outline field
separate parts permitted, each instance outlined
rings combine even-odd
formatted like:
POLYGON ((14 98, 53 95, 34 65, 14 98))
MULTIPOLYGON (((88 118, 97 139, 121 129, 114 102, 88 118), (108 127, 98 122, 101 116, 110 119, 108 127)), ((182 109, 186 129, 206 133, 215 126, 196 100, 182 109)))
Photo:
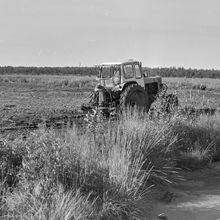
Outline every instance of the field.
POLYGON ((1 101, 0 106, 1 126, 13 126, 14 123, 21 124, 29 119, 50 118, 62 114, 71 114, 76 110, 78 110, 81 104, 88 101, 88 97, 92 88, 94 88, 95 83, 94 79, 90 77, 52 76, 21 76, 16 75, 10 76, 5 75, 0 77, 0 85, 1 91, 0 95, 1 101))
MULTIPOLYGON (((83 76, 84 77, 65 75, 66 76, 42 75, 41 76, 35 75, 4 75, 0 77, 0 95, 1 101, 0 105, 1 127, 10 126, 14 122, 21 125, 24 120, 39 118, 48 118, 63 114, 70 114, 75 111, 80 109, 81 103, 88 103, 90 92, 93 90, 96 83, 95 77, 83 76)), ((163 79, 172 92, 177 94, 180 100, 180 108, 187 106, 196 106, 196 108, 220 108, 220 79, 207 79, 167 78, 163 79), (205 90, 200 89, 201 85, 206 86, 205 90)))
MULTIPOLYGON (((13 138, 10 133, 6 135, 2 132, 0 142, 0 219, 37 219, 42 220, 77 219, 151 219, 152 207, 151 203, 155 200, 169 200, 168 188, 174 183, 179 183, 182 179, 181 170, 196 170, 207 167, 213 162, 220 160, 220 115, 218 111, 220 107, 220 79, 197 78, 164 78, 163 81, 169 86, 169 91, 177 94, 180 102, 180 109, 191 107, 198 109, 217 109, 214 115, 201 115, 195 118, 175 112, 171 115, 160 115, 149 119, 147 114, 141 115, 131 112, 122 116, 118 122, 106 121, 97 121, 93 124, 83 133, 79 133, 76 127, 69 128, 62 132, 42 127, 25 135, 16 134, 13 138)), ((89 95, 96 83, 94 76, 26 75, 6 75, 0 75, 0 106, 1 128, 24 124, 37 118, 46 119, 57 116, 74 114, 80 110, 80 105, 89 100, 89 95)))

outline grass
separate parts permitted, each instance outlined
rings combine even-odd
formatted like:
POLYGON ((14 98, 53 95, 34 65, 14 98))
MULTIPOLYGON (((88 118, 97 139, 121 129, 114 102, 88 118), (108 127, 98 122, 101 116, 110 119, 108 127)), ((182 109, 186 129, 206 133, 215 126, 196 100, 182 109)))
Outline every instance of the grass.
POLYGON ((187 150, 186 152, 182 152, 180 156, 181 166, 186 168, 195 169, 200 169, 206 167, 208 163, 210 163, 212 159, 213 150, 212 149, 212 144, 210 144, 210 145, 203 149, 200 145, 197 145, 192 148, 187 150))
MULTIPOLYGON (((68 129, 63 132, 42 128, 26 135, 0 135, 0 218, 5 219, 121 219, 140 219, 147 218, 148 214, 140 207, 140 203, 144 203, 149 194, 149 189, 153 186, 172 184, 180 179, 179 169, 195 170, 207 166, 212 162, 220 159, 220 115, 203 115, 195 118, 188 114, 183 114, 177 111, 170 114, 147 115, 128 112, 121 117, 119 121, 102 121, 92 125, 89 129, 79 132, 77 128, 68 129)), ((45 117, 50 117, 55 114, 65 114, 74 110, 85 100, 94 82, 87 79, 78 77, 75 81, 69 76, 19 76, 2 76, 0 82, 1 92, 1 124, 8 124, 13 119, 26 120, 27 116, 39 115, 45 117)), ((171 90, 175 91, 180 98, 180 106, 194 106, 198 108, 213 107, 219 107, 218 88, 207 81, 202 82, 209 90, 200 90, 196 85, 201 83, 196 81, 191 84, 184 83, 176 90, 175 83, 171 78, 171 90)), ((151 205, 147 203, 143 206, 147 208, 151 205)))
MULTIPOLYGON (((15 191, 7 197, 6 203, 9 214, 19 211, 20 213, 17 219, 23 219, 26 212, 32 202, 34 207, 33 212, 28 214, 27 219, 32 219, 37 213, 41 212, 40 207, 46 205, 45 213, 53 202, 53 196, 56 195, 58 187, 61 183, 66 193, 71 192, 74 196, 80 189, 80 196, 89 199, 90 205, 94 203, 95 208, 92 210, 97 210, 92 219, 112 219, 114 215, 117 219, 138 215, 139 211, 135 206, 135 202, 140 199, 142 194, 147 190, 142 188, 148 177, 150 171, 141 169, 143 164, 143 157, 141 153, 137 155, 137 149, 132 150, 130 145, 127 149, 122 145, 120 148, 112 142, 105 146, 104 142, 95 142, 94 137, 89 135, 81 137, 77 136, 73 130, 65 137, 61 138, 57 138, 53 132, 38 131, 32 134, 20 147, 16 155, 22 152, 22 166, 18 173, 19 181, 15 191), (11 203, 17 195, 19 200, 12 204, 11 203)), ((119 130, 111 136, 111 127, 105 138, 115 137, 118 144, 122 144, 117 138, 121 138, 117 135, 119 130)), ((20 143, 20 140, 13 140, 14 144, 20 143)), ((85 215, 81 213, 82 218, 75 219, 85 219, 85 215)), ((123 142, 130 143, 125 138, 123 142)))
POLYGON ((36 219, 49 220, 72 219, 92 219, 91 216, 93 216, 94 210, 94 203, 90 202, 88 197, 83 197, 78 191, 75 193, 65 193, 61 187, 58 191, 51 196, 50 201, 48 200, 43 201, 38 198, 34 195, 26 193, 15 192, 6 199, 6 202, 8 206, 8 210, 5 214, 4 219, 28 219, 32 220, 36 219))
POLYGON ((193 107, 199 108, 197 109, 208 108, 214 108, 212 109, 220 108, 219 99, 220 101, 220 83, 219 79, 201 78, 176 78, 171 77, 167 78, 163 78, 163 82, 167 84, 170 91, 176 93, 180 101, 180 105, 182 109, 186 106, 193 107), (204 86, 205 90, 202 89, 204 86))
POLYGON ((163 78, 164 82, 168 84, 169 87, 181 88, 196 89, 200 89, 201 84, 202 85, 205 85, 207 90, 220 90, 220 79, 202 78, 186 78, 170 77, 166 77, 168 78, 163 78))
POLYGON ((128 113, 123 116, 120 121, 102 123, 93 130, 80 134, 74 129, 70 129, 65 133, 59 134, 55 131, 42 129, 33 132, 23 140, 21 136, 14 139, 7 137, 1 137, 1 183, 2 187, 1 212, 5 219, 58 219, 129 219, 135 218, 142 219, 143 212, 138 204, 148 196, 149 187, 156 186, 160 184, 171 184, 181 178, 178 174, 178 168, 197 169, 206 166, 220 155, 220 119, 220 115, 201 117, 196 120, 186 120, 186 116, 175 113, 172 117, 164 115, 158 118, 151 119, 146 115, 141 115, 134 113, 128 113))
POLYGON ((62 82, 68 82, 68 84, 80 82, 84 81, 90 81, 95 80, 95 77, 93 76, 88 76, 70 75, 30 75, 14 74, 10 75, 12 74, 6 75, 1 75, 0 80, 0 82, 20 83, 23 84, 61 84, 62 86, 62 82))

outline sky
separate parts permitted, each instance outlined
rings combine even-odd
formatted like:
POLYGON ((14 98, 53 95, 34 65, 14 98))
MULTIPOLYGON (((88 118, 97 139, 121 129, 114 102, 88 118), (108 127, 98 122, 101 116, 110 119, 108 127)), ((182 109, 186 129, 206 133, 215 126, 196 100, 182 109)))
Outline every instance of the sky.
POLYGON ((176 67, 195 68, 220 69, 220 0, 0 0, 0 66, 10 65, 15 66, 92 66, 104 62, 108 62, 121 61, 133 58, 142 61, 144 66, 155 67, 176 67))

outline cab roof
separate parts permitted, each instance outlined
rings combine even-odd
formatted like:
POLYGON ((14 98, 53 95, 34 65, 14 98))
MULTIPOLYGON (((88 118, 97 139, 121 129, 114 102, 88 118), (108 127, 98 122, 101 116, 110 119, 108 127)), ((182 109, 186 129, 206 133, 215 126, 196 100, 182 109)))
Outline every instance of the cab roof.
POLYGON ((141 63, 139 61, 131 59, 121 62, 110 62, 102 63, 98 65, 95 66, 115 66, 124 64, 135 63, 141 63))
POLYGON ((123 63, 121 62, 105 62, 107 63, 102 63, 97 66, 113 66, 120 65, 123 63))

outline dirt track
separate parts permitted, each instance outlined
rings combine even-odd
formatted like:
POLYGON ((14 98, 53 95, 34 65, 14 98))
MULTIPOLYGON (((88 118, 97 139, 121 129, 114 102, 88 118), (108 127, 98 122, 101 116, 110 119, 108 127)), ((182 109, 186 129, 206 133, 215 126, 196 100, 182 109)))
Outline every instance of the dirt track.
POLYGON ((183 182, 177 187, 170 189, 174 196, 171 202, 167 204, 160 202, 154 211, 154 218, 152 219, 157 219, 155 216, 161 213, 165 213, 169 220, 215 220, 220 219, 220 164, 212 170, 208 170, 194 173, 189 176, 185 176, 187 180, 183 182))

